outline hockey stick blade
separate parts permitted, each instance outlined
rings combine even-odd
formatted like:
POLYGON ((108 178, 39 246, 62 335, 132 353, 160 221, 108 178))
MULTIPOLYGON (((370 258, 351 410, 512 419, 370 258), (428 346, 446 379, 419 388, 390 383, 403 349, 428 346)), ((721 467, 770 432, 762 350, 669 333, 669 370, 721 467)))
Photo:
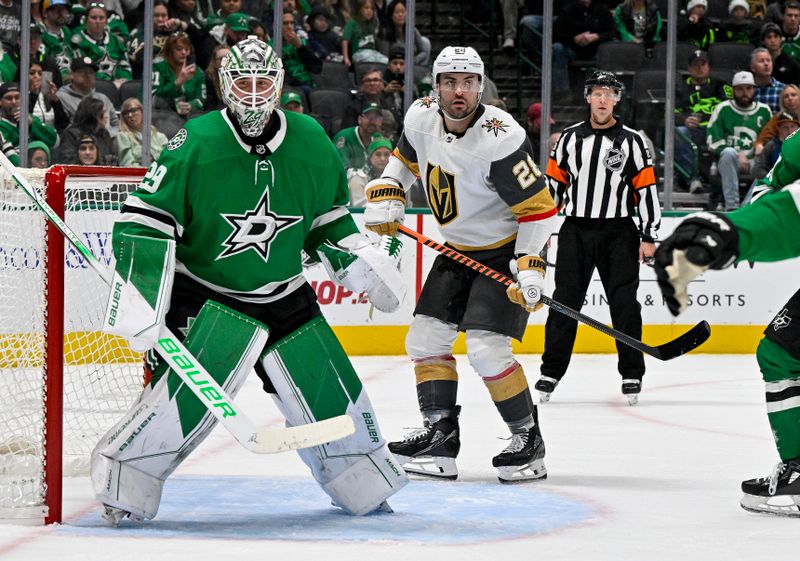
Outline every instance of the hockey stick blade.
POLYGON ((351 417, 347 414, 315 422, 311 424, 275 429, 264 427, 257 430, 249 447, 254 452, 264 454, 278 453, 297 449, 318 446, 355 433, 355 426, 351 417))
MULTIPOLYGON (((660 360, 667 361, 687 353, 705 342, 710 336, 710 326, 706 321, 702 321, 680 336, 673 340, 658 346, 650 346, 637 339, 608 326, 565 305, 543 294, 541 301, 549 307, 577 321, 590 326, 622 343, 660 360)), ((397 230, 414 239, 419 243, 428 247, 506 286, 514 282, 511 278, 480 263, 401 224, 397 230)))
MULTIPOLYGON (((348 436, 355 431, 352 421, 342 421, 325 426, 321 441, 310 435, 318 424, 316 422, 294 428, 303 430, 264 428, 256 428, 250 418, 240 410, 234 401, 170 330, 162 326, 156 351, 209 411, 242 446, 255 453, 275 453, 305 447, 309 447, 348 436), (195 379, 202 379, 204 390, 213 389, 219 396, 218 402, 225 402, 226 407, 217 407, 209 402, 209 394, 203 394, 195 379), (190 377, 186 371, 188 364, 197 371, 190 377), (279 435, 286 430, 290 430, 288 437, 279 435), (184 360, 178 362, 173 354, 184 360)), ((57 214, 18 171, 4 153, 0 150, 0 165, 14 180, 19 187, 36 205, 59 232, 66 238, 107 285, 111 286, 112 274, 98 259, 76 234, 57 214)))

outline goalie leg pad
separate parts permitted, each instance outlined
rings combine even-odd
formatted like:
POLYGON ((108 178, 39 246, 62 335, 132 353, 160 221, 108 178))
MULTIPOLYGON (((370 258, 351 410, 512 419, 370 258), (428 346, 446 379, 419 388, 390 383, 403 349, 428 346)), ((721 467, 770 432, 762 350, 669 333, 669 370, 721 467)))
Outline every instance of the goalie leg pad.
POLYGON ((353 367, 331 329, 323 318, 316 318, 267 350, 260 362, 277 392, 276 403, 285 417, 288 427, 348 414, 355 420, 356 432, 351 436, 316 447, 298 450, 302 459, 311 470, 314 477, 336 505, 353 514, 360 515, 376 510, 387 498, 395 493, 407 483, 407 478, 399 464, 388 451, 371 404, 353 367))
MULTIPOLYGON (((205 438, 217 423, 216 418, 175 373, 170 371, 151 388, 147 388, 133 407, 99 442, 92 453, 91 477, 98 500, 107 505, 124 510, 139 518, 152 519, 157 513, 164 481, 177 467, 205 438)), ((210 300, 204 306, 193 323, 185 341, 186 347, 232 398, 236 395, 266 344, 268 333, 266 326, 210 300)), ((225 406, 224 402, 214 403, 213 388, 208 388, 207 395, 212 406, 225 406)))
POLYGON ((119 249, 104 321, 104 331, 126 338, 135 351, 145 351, 155 344, 169 306, 175 267, 175 241, 171 240, 129 235, 121 235, 119 249))

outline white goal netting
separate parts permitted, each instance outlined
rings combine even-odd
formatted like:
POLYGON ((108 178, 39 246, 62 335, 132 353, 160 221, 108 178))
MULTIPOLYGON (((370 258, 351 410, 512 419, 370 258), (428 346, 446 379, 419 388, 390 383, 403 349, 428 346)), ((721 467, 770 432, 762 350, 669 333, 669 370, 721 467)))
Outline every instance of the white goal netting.
MULTIPOLYGON (((48 486, 60 485, 60 480, 51 478, 57 465, 63 465, 63 475, 88 474, 89 454, 106 430, 126 411, 143 387, 141 361, 122 341, 99 333, 108 289, 79 253, 65 242, 63 255, 55 259, 48 251, 45 216, 5 173, 0 173, 0 519, 40 517, 48 513, 48 486), (45 328, 53 323, 63 308, 64 332, 48 340, 45 328), (60 459, 52 446, 60 424, 63 435, 63 449, 60 459), (56 376, 63 384, 61 408, 52 394, 56 376), (57 361, 48 361, 57 340, 63 341, 63 351, 57 361), (63 293, 54 267, 60 259, 63 263, 63 293), (52 364, 64 364, 62 370, 52 364)), ((101 261, 112 267, 111 226, 125 196, 135 188, 138 178, 86 174, 85 168, 80 176, 67 173, 64 181, 45 175, 44 170, 22 170, 29 182, 44 194, 46 183, 64 191, 64 219, 101 261)))

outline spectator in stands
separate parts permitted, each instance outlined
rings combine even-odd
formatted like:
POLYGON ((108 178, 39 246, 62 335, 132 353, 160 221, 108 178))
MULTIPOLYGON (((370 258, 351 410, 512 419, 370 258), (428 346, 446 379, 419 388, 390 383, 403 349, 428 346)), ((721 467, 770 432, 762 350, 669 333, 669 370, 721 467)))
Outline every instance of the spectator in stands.
POLYGON ((87 165, 102 165, 102 163, 98 147, 98 142, 96 138, 93 134, 88 133, 81 136, 78 143, 77 152, 77 164, 86 166, 87 165))
POLYGON ((770 22, 765 24, 761 30, 761 44, 769 53, 772 59, 773 73, 773 77, 784 84, 793 84, 800 83, 800 63, 784 52, 782 48, 783 44, 783 37, 780 27, 776 24, 770 22))
POLYGON ((756 45, 758 42, 760 22, 755 20, 750 17, 750 7, 747 0, 731 0, 728 8, 729 12, 729 17, 721 23, 719 34, 717 36, 717 40, 727 42, 756 45))
POLYGON ((164 58, 153 65, 153 92, 155 97, 182 116, 186 117, 191 111, 200 111, 204 109, 206 101, 205 77, 201 69, 197 67, 193 54, 193 46, 187 34, 183 32, 176 32, 169 37, 164 47, 164 58))
MULTIPOLYGON (((136 98, 132 97, 125 100, 121 106, 121 114, 120 133, 114 138, 118 165, 123 166, 140 166, 142 159, 142 144, 143 112, 142 103, 136 98)), ((157 160, 168 141, 167 137, 155 127, 151 125, 150 146, 151 160, 157 160)))
POLYGON ((558 18, 554 25, 554 42, 552 51, 553 63, 553 89, 555 94, 561 94, 570 91, 569 70, 569 63, 577 59, 586 60, 591 60, 595 58, 599 44, 612 39, 615 31, 614 21, 611 13, 606 6, 596 3, 592 0, 573 0, 564 4, 558 14, 558 18))
MULTIPOLYGON (((676 131, 675 142, 675 162, 683 172, 677 177, 684 181, 690 192, 700 192, 704 186, 701 171, 694 164, 692 145, 696 146, 702 153, 706 147, 708 119, 721 101, 732 98, 733 93, 729 86, 711 75, 707 52, 697 49, 690 54, 688 60, 689 77, 679 82, 676 89, 675 118, 676 131)), ((705 175, 708 176, 708 169, 704 169, 705 175)))
POLYGON ((341 50, 341 45, 342 39, 341 32, 337 32, 334 28, 331 14, 329 9, 325 6, 321 5, 317 5, 312 9, 307 18, 306 23, 309 28, 308 35, 308 45, 316 54, 321 59, 336 62, 343 62, 343 57, 341 50))
POLYGON ((367 159, 365 164, 362 168, 352 170, 348 178, 348 184, 350 195, 350 207, 364 207, 366 203, 365 191, 365 187, 368 182, 372 180, 380 177, 388 163, 393 147, 390 140, 380 136, 373 138, 367 149, 367 159))
MULTIPOLYGON (((167 0, 154 0, 153 7, 153 59, 157 60, 162 54, 163 48, 170 34, 176 31, 183 31, 187 24, 176 18, 169 17, 167 0)), ((145 27, 144 23, 132 31, 126 46, 129 60, 133 75, 137 78, 141 78, 143 61, 145 27)))
POLYGON ((687 4, 685 15, 679 16, 677 34, 677 40, 688 42, 700 49, 707 51, 710 46, 715 43, 716 37, 715 30, 713 24, 705 15, 708 7, 708 0, 690 0, 687 4))
POLYGON ((0 0, 0 46, 8 52, 11 52, 17 48, 21 27, 21 6, 19 1, 13 0, 0 0))
MULTIPOLYGON (((29 43, 27 47, 30 57, 30 63, 38 63, 43 69, 52 73, 57 85, 61 85, 61 76, 57 65, 54 60, 42 53, 42 35, 40 30, 34 23, 30 28, 29 43)), ((20 78, 21 56, 23 49, 23 45, 18 45, 14 52, 6 53, 0 57, 0 81, 12 81, 19 82, 20 78)))
POLYGON ((781 20, 781 28, 784 39, 782 50, 794 59, 800 62, 800 3, 793 1, 789 1, 784 5, 783 14, 781 20))
POLYGON ((301 114, 305 113, 302 98, 297 92, 285 92, 281 98, 281 106, 284 111, 296 112, 301 114))
POLYGON ((198 65, 202 68, 206 68, 210 63, 212 49, 219 43, 211 37, 203 22, 199 16, 200 11, 196 0, 169 0, 169 12, 170 18, 175 18, 180 20, 182 24, 181 30, 187 33, 194 46, 198 65))
MULTIPOLYGON (((536 161, 540 158, 541 135, 542 113, 542 105, 539 101, 530 105, 526 112, 526 118, 527 122, 526 131, 532 147, 532 155, 536 161)), ((550 126, 554 126, 556 122, 551 114, 549 121, 550 126)))
MULTIPOLYGON (((392 114, 393 120, 397 123, 401 123, 404 115, 405 67, 405 48, 401 45, 396 45, 389 50, 389 61, 386 68, 383 73, 384 92, 382 105, 389 105, 388 109, 392 114)), ((390 136, 397 134, 399 130, 395 129, 390 136)), ((416 88, 414 88, 414 97, 420 97, 416 95, 416 88)))
POLYGON ((28 163, 29 167, 39 169, 47 169, 50 165, 50 147, 48 147, 46 143, 36 140, 38 141, 33 141, 28 144, 28 163))
POLYGON ((76 58, 89 57, 98 68, 96 75, 97 79, 113 80, 117 86, 126 81, 132 79, 132 73, 125 46, 121 39, 110 31, 108 27, 108 14, 104 4, 91 2, 86 12, 86 25, 83 29, 75 31, 71 38, 71 46, 76 58))
POLYGON ((793 84, 787 84, 781 93, 779 107, 780 111, 771 118, 762 129, 758 136, 755 143, 755 154, 758 155, 769 141, 777 136, 777 125, 780 114, 790 114, 796 118, 800 118, 800 87, 793 84))
POLYGON ((773 1, 769 2, 766 10, 766 14, 764 20, 766 22, 771 22, 775 23, 779 25, 781 24, 784 7, 786 0, 780 0, 778 1, 773 1))
POLYGON ((378 51, 378 40, 380 33, 379 22, 374 10, 373 0, 354 0, 354 17, 345 26, 343 33, 342 50, 345 64, 351 67, 353 63, 371 62, 385 65, 388 61, 387 56, 378 51))
POLYGON ((223 25, 215 27, 211 32, 211 36, 220 44, 225 44, 231 47, 246 38, 249 32, 249 25, 251 18, 246 14, 238 12, 228 16, 225 20, 223 25), (221 34, 218 32, 221 28, 221 34))
POLYGON ((520 21, 519 12, 523 5, 523 0, 500 0, 500 4, 503 16, 503 39, 502 48, 506 51, 511 51, 514 49, 516 42, 517 27, 520 21))
POLYGON ((614 18, 618 34, 623 41, 644 44, 646 48, 651 49, 656 43, 661 41, 662 23, 661 15, 658 7, 653 0, 624 0, 614 11, 614 18))
POLYGON ((360 81, 360 88, 353 99, 345 110, 342 121, 342 127, 348 127, 356 125, 363 108, 367 103, 375 103, 379 105, 383 108, 391 111, 393 108, 393 95, 385 93, 385 85, 382 71, 377 68, 372 68, 362 73, 360 81))
POLYGON ((548 153, 551 153, 560 137, 562 133, 562 130, 557 130, 550 133, 548 140, 548 153))
POLYGON ((211 61, 208 66, 205 73, 205 82, 207 98, 205 109, 209 111, 214 110, 223 109, 225 106, 221 99, 221 92, 218 73, 218 70, 223 59, 231 49, 226 45, 217 45, 212 52, 211 61))
POLYGON ((108 131, 113 136, 118 132, 119 120, 112 102, 106 95, 95 90, 95 84, 97 68, 90 57, 76 57, 71 63, 70 83, 60 88, 57 94, 68 117, 72 119, 81 101, 87 97, 98 99, 103 103, 109 118, 108 131))
POLYGON ((324 6, 329 10, 332 22, 332 28, 338 35, 342 35, 346 23, 352 19, 349 0, 315 0, 312 6, 312 8, 316 6, 324 6))
POLYGON ((113 165, 116 161, 116 153, 112 139, 105 126, 107 118, 106 110, 102 101, 92 97, 86 97, 80 103, 77 108, 71 125, 61 134, 60 141, 55 158, 55 162, 64 164, 81 163, 78 155, 81 139, 86 135, 93 135, 95 139, 95 144, 98 150, 98 162, 107 165, 113 165))
POLYGON ((254 18, 252 18, 249 23, 249 34, 256 36, 259 40, 263 42, 268 43, 270 39, 269 34, 264 24, 260 21, 254 18))
POLYGON ((760 47, 753 50, 750 59, 750 70, 754 77, 756 85, 756 100, 767 105, 773 113, 779 111, 780 93, 786 85, 774 78, 772 74, 773 70, 772 58, 769 52, 766 48, 760 47))
MULTIPOLYGON (((733 89, 733 99, 719 103, 712 114, 708 126, 708 148, 717 156, 718 168, 722 183, 722 194, 724 198, 724 209, 729 211, 740 207, 740 201, 738 185, 740 173, 748 173, 750 166, 750 159, 753 155, 755 142, 759 132, 771 117, 769 106, 755 100, 756 85, 753 75, 745 70, 735 74, 732 81, 733 89)), ((715 205, 715 199, 710 202, 715 205)))
MULTIPOLYGON (((523 16, 519 23, 520 39, 520 48, 530 59, 537 63, 541 62, 541 44, 544 26, 543 9, 542 0, 538 0, 535 2, 529 2, 526 7, 527 15, 523 16)), ((553 16, 553 24, 557 19, 557 15, 553 16)), ((527 70, 526 66, 523 71, 527 70)))
POLYGON ((367 157, 367 149, 376 133, 380 133, 383 122, 383 114, 381 106, 371 101, 363 107, 356 126, 343 129, 334 136, 333 140, 346 171, 350 174, 353 170, 361 168, 365 165, 367 157))
POLYGON ((70 15, 69 6, 69 0, 45 0, 41 3, 42 19, 38 26, 41 31, 44 48, 44 54, 55 60, 62 78, 68 80, 70 71, 69 67, 72 59, 71 42, 72 33, 66 25, 70 15))
MULTIPOLYGON (((218 32, 221 32, 221 27, 229 15, 243 13, 242 8, 241 0, 219 0, 218 3, 219 8, 209 16, 206 23, 206 27, 214 34, 214 28, 220 28, 218 32)), ((284 5, 284 11, 287 11, 285 7, 284 5)))
MULTIPOLYGON (((388 7, 388 12, 390 16, 390 23, 383 31, 382 36, 390 48, 394 46, 401 46, 405 49, 406 9, 406 4, 405 0, 392 0, 388 7)), ((413 58, 414 64, 419 65, 426 66, 430 63, 431 47, 431 43, 429 39, 421 34, 415 26, 414 31, 414 53, 413 58)))
POLYGON ((40 140, 52 148, 58 140, 58 135, 54 128, 46 126, 38 117, 27 112, 23 115, 19 87, 16 82, 6 82, 0 85, 0 133, 5 140, 10 143, 12 147, 18 150, 19 146, 19 132, 20 120, 25 120, 29 128, 29 140, 40 140))
POLYGON ((43 84, 43 71, 41 66, 34 62, 31 66, 29 72, 29 96, 28 111, 39 118, 45 125, 59 131, 69 126, 70 120, 57 94, 58 88, 52 79, 47 84, 43 84))
POLYGON ((122 44, 126 43, 129 37, 129 29, 123 18, 124 11, 121 4, 121 0, 103 0, 102 2, 98 0, 74 0, 71 9, 73 15, 70 26, 74 32, 87 26, 89 18, 88 12, 92 8, 98 6, 104 7, 107 15, 107 27, 109 32, 114 35, 120 40, 122 44))
POLYGON ((301 89, 308 95, 315 85, 310 73, 320 73, 322 69, 322 61, 307 44, 306 40, 300 36, 295 26, 294 14, 285 12, 282 16, 282 26, 283 42, 281 58, 285 72, 284 84, 301 89))
MULTIPOLYGON (((797 116, 790 113, 781 111, 774 116, 773 120, 776 124, 776 135, 768 141, 761 151, 753 160, 751 171, 751 175, 756 179, 760 179, 766 176, 775 164, 780 156, 782 144, 788 136, 800 129, 800 121, 797 116)), ((751 193, 748 193, 743 202, 748 203, 751 193)))

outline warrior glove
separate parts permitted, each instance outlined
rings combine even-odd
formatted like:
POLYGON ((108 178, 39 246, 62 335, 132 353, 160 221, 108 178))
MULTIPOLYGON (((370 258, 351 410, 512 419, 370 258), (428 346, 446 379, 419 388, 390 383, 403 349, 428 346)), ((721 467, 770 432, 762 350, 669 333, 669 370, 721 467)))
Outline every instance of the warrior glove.
POLYGON ((379 178, 369 182, 365 188, 365 193, 367 202, 365 206, 364 219, 366 228, 381 235, 396 236, 398 225, 404 222, 406 201, 404 189, 396 180, 389 178, 379 178))
POLYGON ((670 312, 675 316, 684 311, 689 305, 687 289, 689 283, 707 269, 723 269, 734 263, 739 254, 739 238, 736 228, 732 222, 722 214, 703 212, 691 216, 680 223, 671 236, 664 240, 656 251, 654 266, 660 288, 670 312))
POLYGON ((511 284, 507 289, 507 295, 510 301, 523 307, 529 312, 534 312, 540 309, 543 305, 541 301, 545 282, 545 262, 540 256, 528 255, 510 261, 510 267, 516 282, 511 284))

